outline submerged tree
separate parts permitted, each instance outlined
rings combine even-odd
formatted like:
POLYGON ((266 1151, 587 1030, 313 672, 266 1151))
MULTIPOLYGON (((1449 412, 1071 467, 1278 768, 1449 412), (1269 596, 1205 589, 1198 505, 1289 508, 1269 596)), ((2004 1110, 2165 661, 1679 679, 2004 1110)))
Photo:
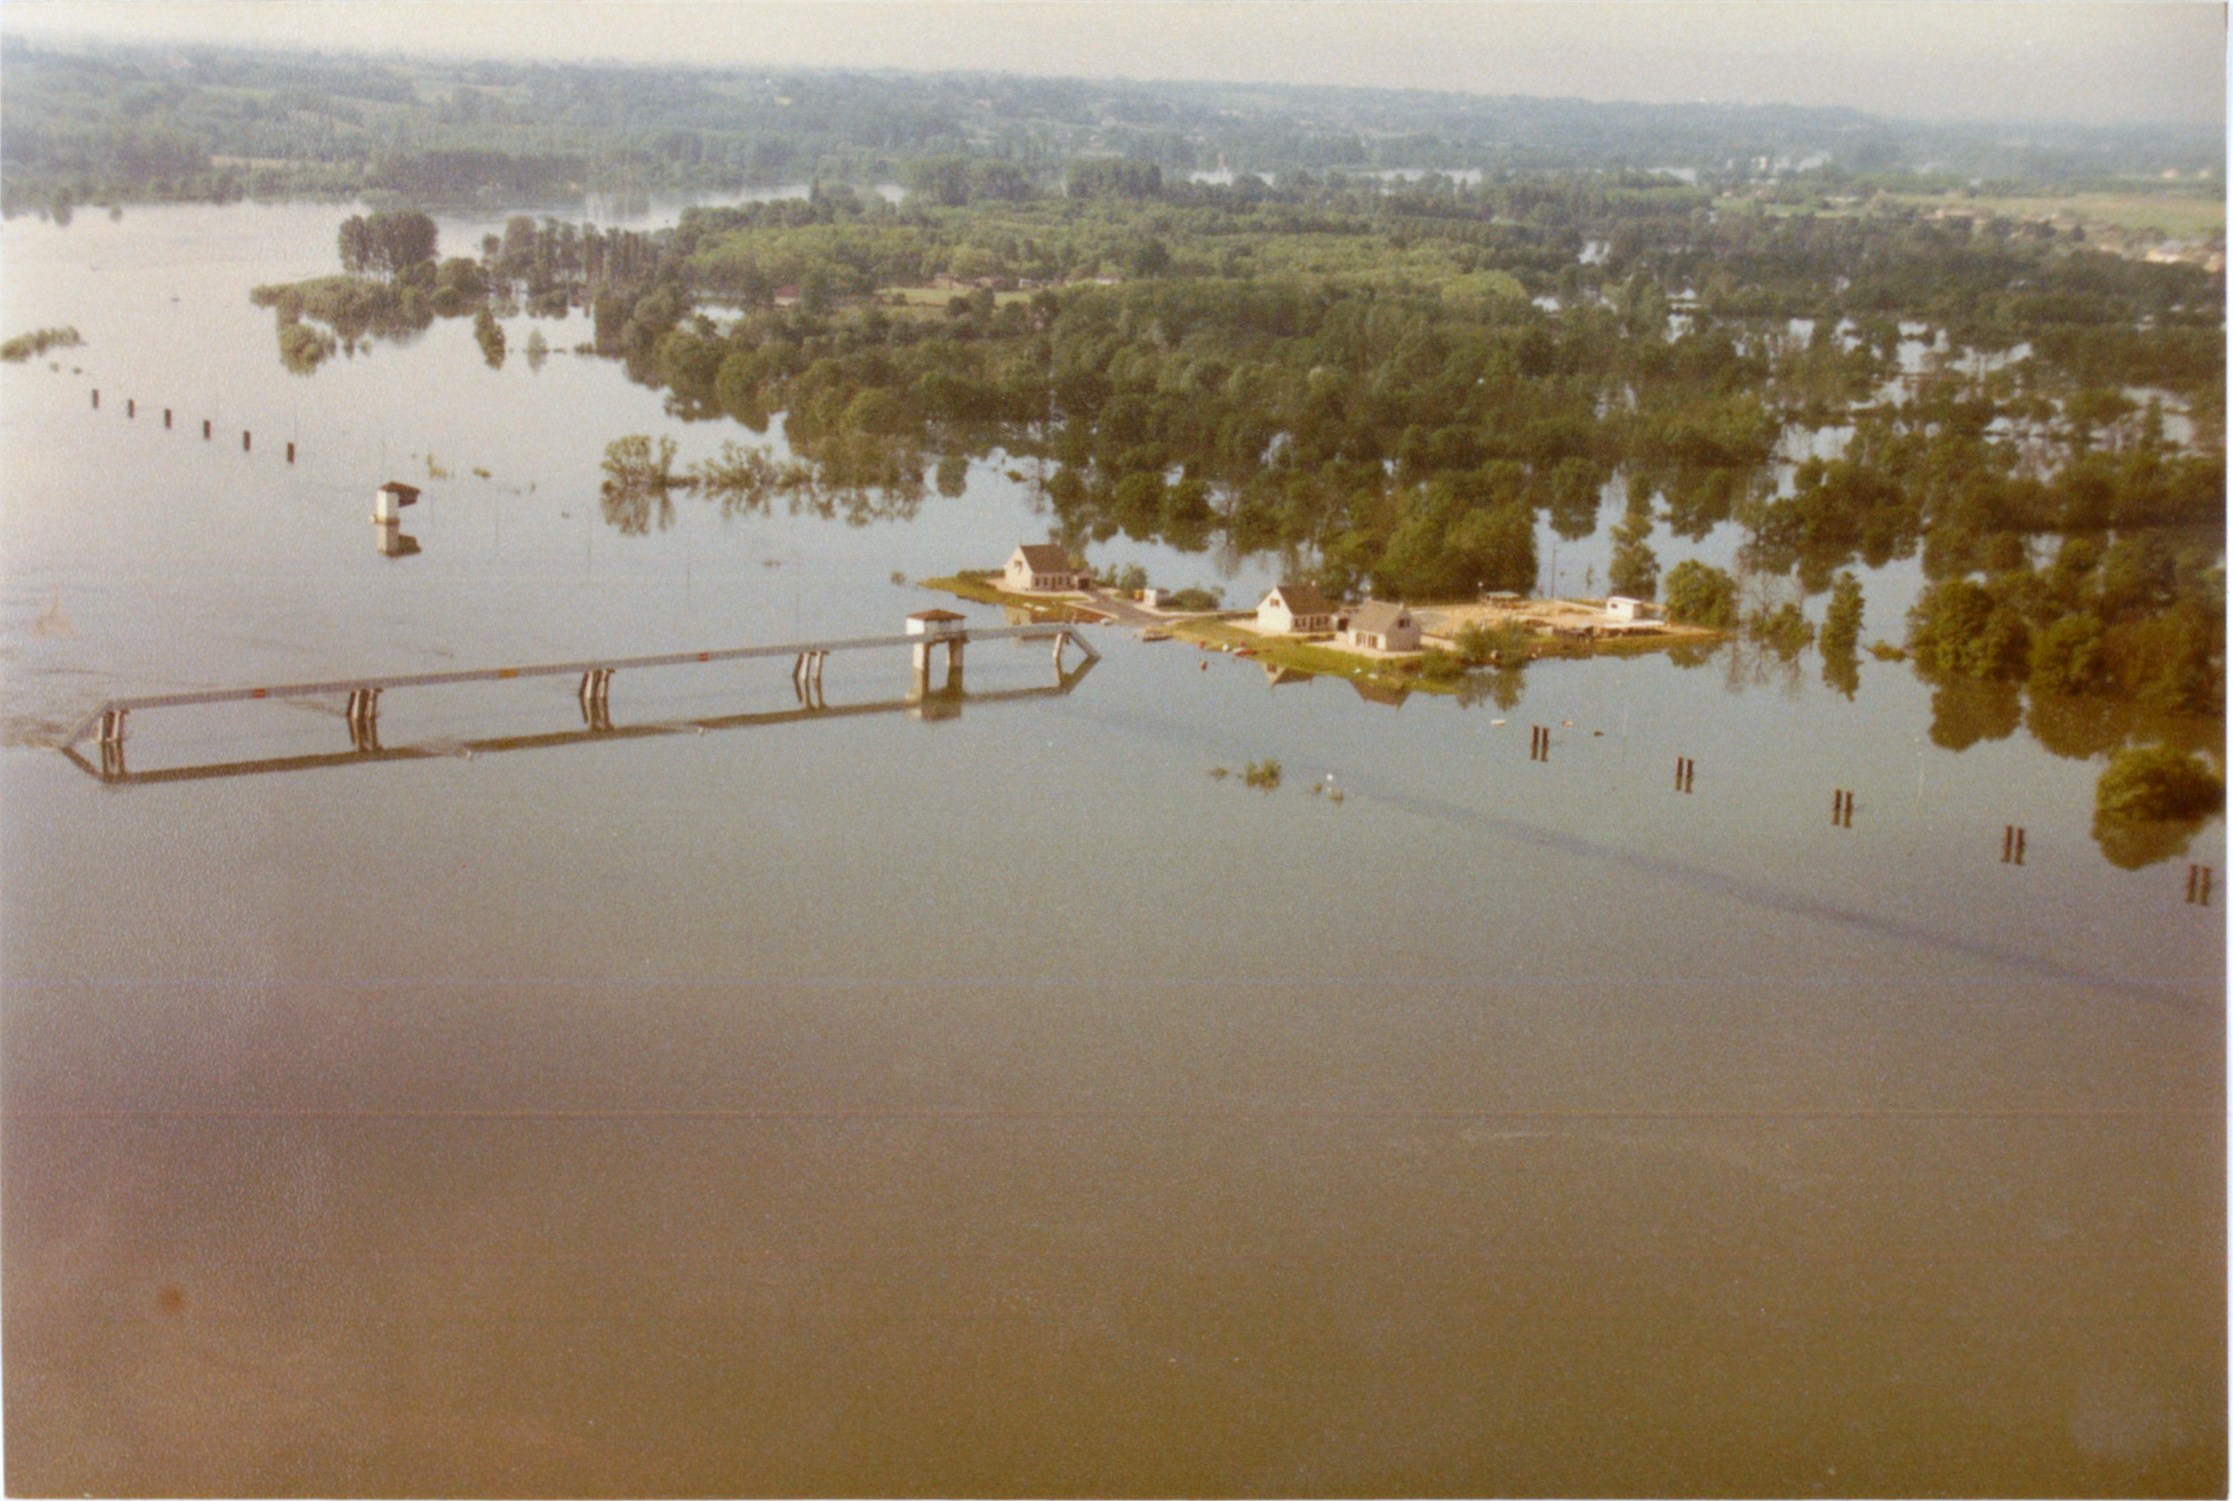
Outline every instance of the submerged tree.
POLYGON ((1818 639, 1823 658, 1822 675, 1825 685, 1850 700, 1855 696, 1859 682, 1858 645, 1863 615, 1863 592, 1860 583, 1849 571, 1838 576, 1818 639))
POLYGON ((1849 656, 1856 654, 1862 625, 1864 604, 1862 586, 1850 571, 1839 575, 1834 585, 1820 635, 1823 652, 1849 656))
POLYGON ((2222 776, 2200 757, 2163 744, 2119 752, 2096 784, 2096 816, 2117 821, 2155 821, 2202 818, 2222 808, 2225 788, 2222 776))
POLYGON ((1679 623, 1724 630, 1734 628, 1738 622, 1737 586, 1733 577, 1724 570, 1690 559, 1677 564, 1667 574, 1665 603, 1669 618, 1679 623))
POLYGON ((1647 504, 1646 508, 1629 510, 1612 532, 1613 548, 1609 571, 1609 582, 1613 593, 1649 601, 1656 596, 1659 579, 1659 560, 1647 541, 1653 527, 1653 520, 1647 504))
POLYGON ((483 306, 475 314, 474 333, 486 363, 493 369, 501 368, 506 359, 507 343, 504 331, 488 307, 483 306))
POLYGON ((2182 854, 2203 823, 2224 806, 2223 776, 2200 756, 2160 744, 2119 752, 2097 782, 2093 834, 2105 857, 2120 868, 2135 869, 2182 854))
POLYGON ((601 504, 606 519, 624 535, 645 535, 655 521, 661 531, 673 523, 673 506, 668 492, 679 482, 672 469, 677 446, 671 438, 662 436, 655 441, 647 435, 629 435, 608 444, 602 466, 606 474, 601 493, 601 504))

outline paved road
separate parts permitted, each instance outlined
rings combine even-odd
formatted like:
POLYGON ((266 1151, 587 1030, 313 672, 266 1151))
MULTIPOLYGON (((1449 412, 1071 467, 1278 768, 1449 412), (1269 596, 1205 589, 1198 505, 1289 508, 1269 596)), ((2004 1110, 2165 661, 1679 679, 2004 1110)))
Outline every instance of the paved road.
POLYGON ((1086 591, 1088 607, 1107 615, 1117 624, 1141 628, 1166 629, 1173 623, 1171 619, 1146 610, 1134 603, 1102 590, 1095 589, 1086 591))

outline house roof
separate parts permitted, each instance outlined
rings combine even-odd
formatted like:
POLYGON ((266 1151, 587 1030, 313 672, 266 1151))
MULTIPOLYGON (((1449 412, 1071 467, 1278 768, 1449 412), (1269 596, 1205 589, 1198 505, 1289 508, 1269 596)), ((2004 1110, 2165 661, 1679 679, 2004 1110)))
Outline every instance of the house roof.
POLYGON ((1407 620, 1409 614, 1401 604, 1378 601, 1366 601, 1353 612, 1349 628, 1353 632, 1365 632, 1383 634, 1396 628, 1407 620))
POLYGON ((1027 566, 1035 573, 1075 572, 1066 549, 1054 544, 1027 544, 1019 544, 1019 549, 1027 566))
POLYGON ((912 613, 908 618, 927 621, 948 621, 963 620, 964 616, 956 612, 940 608, 934 608, 912 613))
POLYGON ((398 481, 389 481, 380 486, 378 493, 395 493, 403 497, 415 497, 421 493, 418 488, 398 481))
POLYGON ((1266 597, 1265 604, 1275 597, 1279 598, 1292 615, 1316 615, 1333 613, 1333 607, 1322 595, 1316 585, 1306 582, 1284 582, 1277 585, 1266 597))

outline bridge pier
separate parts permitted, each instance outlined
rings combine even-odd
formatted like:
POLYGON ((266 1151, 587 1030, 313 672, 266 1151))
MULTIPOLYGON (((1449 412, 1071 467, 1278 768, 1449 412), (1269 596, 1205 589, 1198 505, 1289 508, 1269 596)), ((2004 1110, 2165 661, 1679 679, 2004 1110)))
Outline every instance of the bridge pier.
POLYGON ((585 724, 593 730, 610 730, 612 726, 609 709, 609 690, 613 669, 590 669, 582 675, 578 694, 585 724))
POLYGON ((918 678, 928 677, 934 651, 942 645, 946 654, 947 671, 949 678, 957 676, 963 671, 965 639, 958 637, 929 639, 915 644, 912 649, 914 672, 918 678))
POLYGON ((795 693, 801 703, 814 707, 820 699, 824 666, 828 653, 823 650, 815 649, 799 653, 795 659, 793 677, 795 693))
POLYGON ((125 776, 124 742, 125 726, 128 709, 104 709, 99 716, 98 740, 101 772, 104 776, 125 776))
POLYGON ((378 734, 377 712, 380 689, 359 689, 351 692, 348 699, 346 714, 353 749, 359 752, 374 752, 381 749, 378 734))
POLYGON ((946 669, 943 685, 934 687, 932 667, 934 643, 918 644, 913 651, 913 670, 908 701, 917 708, 919 718, 945 718, 958 716, 960 699, 964 691, 964 661, 961 640, 947 641, 946 669))

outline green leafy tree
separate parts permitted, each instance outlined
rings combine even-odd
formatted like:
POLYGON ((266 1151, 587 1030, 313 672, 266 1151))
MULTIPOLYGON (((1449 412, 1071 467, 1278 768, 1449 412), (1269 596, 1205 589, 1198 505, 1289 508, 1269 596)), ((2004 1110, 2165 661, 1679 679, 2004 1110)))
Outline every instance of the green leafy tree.
POLYGON ((342 222, 338 232, 338 247, 340 259, 345 271, 351 274, 361 274, 372 267, 374 252, 371 230, 368 220, 362 215, 351 215, 342 222))
POLYGON ((506 334, 488 307, 484 306, 477 311, 474 321, 474 333, 486 363, 492 368, 501 368, 505 361, 507 352, 506 334))
POLYGON ((1720 630, 1734 629, 1738 622, 1737 583, 1727 572, 1690 558, 1675 565, 1667 574, 1665 604, 1669 618, 1677 622, 1720 630))
POLYGON ((1613 547, 1609 569, 1609 581, 1613 593, 1648 601, 1655 597, 1659 580, 1659 566, 1657 557, 1647 540, 1653 528, 1653 517, 1647 509, 1630 509, 1612 532, 1613 547))
POLYGON ((1857 578, 1850 571, 1839 575, 1833 587, 1819 641, 1824 653, 1850 657, 1857 652, 1863 618, 1863 589, 1857 578))
POLYGON ((2064 616, 2040 631, 2034 639, 2028 686, 2033 695, 2048 696, 2093 693, 2110 685, 2104 646, 2104 628, 2100 620, 2088 612, 2064 616))
POLYGON ((1981 679, 2004 679, 2021 675, 2029 663, 2029 629, 2019 614, 1996 600, 1989 589, 1968 579, 1952 579, 1928 588, 1909 614, 1909 649, 1920 670, 1936 679, 1963 676, 1981 679))
POLYGON ((2222 808, 2225 788, 2222 775, 2200 756, 2160 744, 2119 752, 2097 782, 2095 804, 2097 818, 2124 822, 2185 820, 2204 817, 2222 808))

